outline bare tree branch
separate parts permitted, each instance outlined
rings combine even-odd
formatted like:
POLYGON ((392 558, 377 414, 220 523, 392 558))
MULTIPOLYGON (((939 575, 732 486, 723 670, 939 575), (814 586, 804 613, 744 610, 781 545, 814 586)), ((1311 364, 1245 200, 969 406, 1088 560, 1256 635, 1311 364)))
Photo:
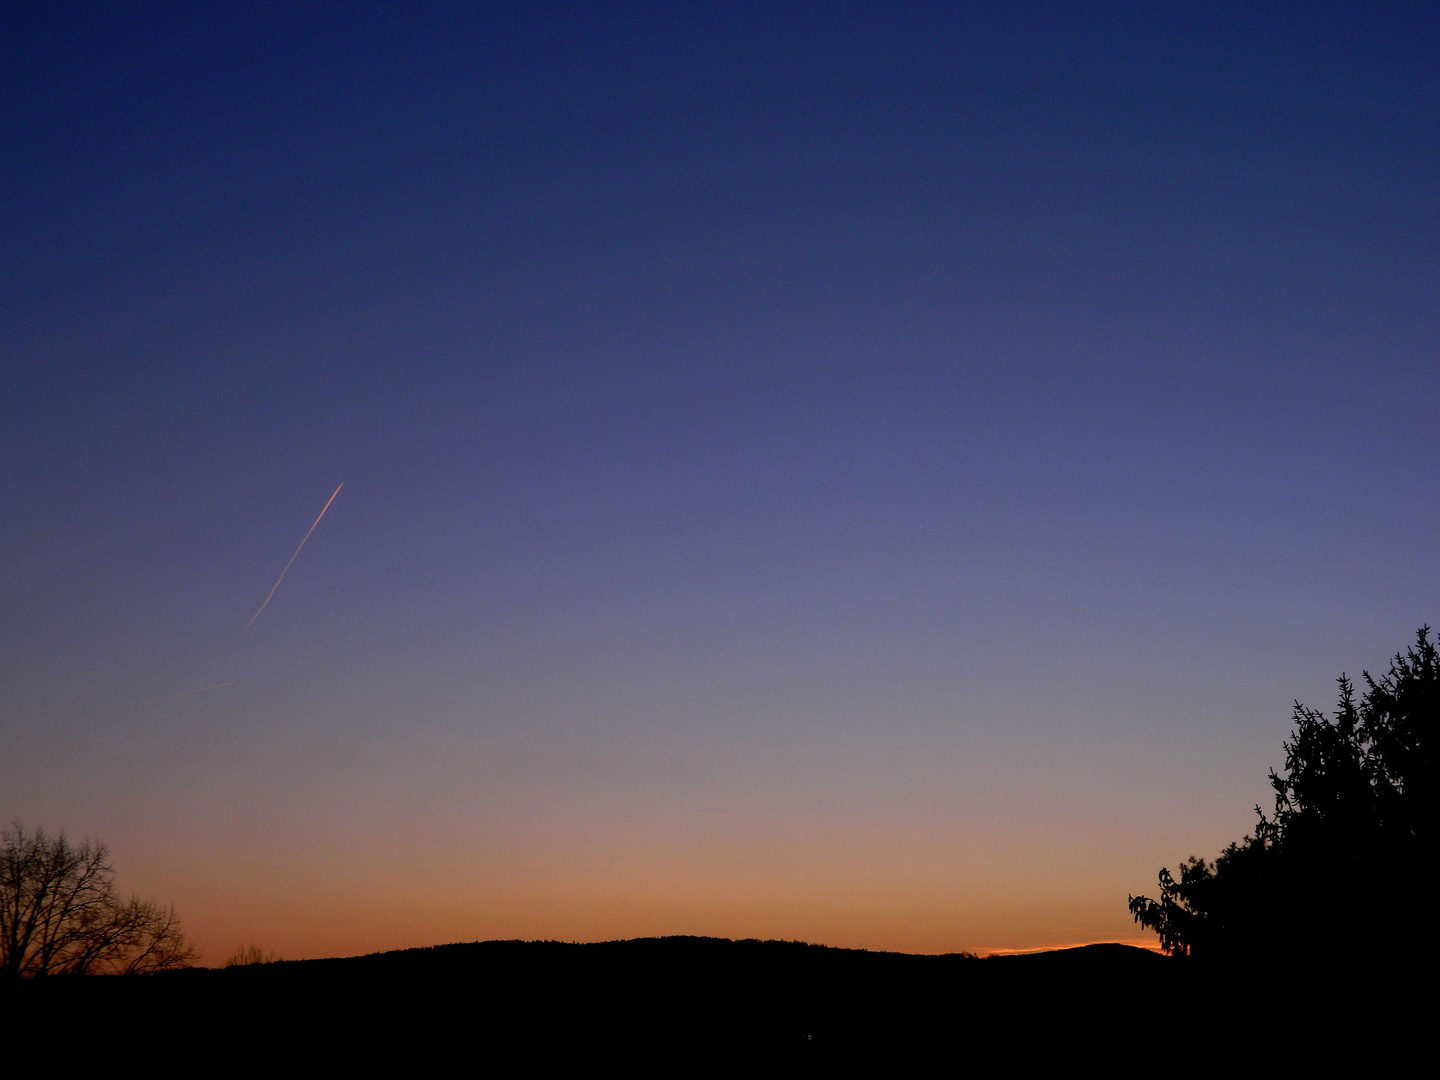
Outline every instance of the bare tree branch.
POLYGON ((63 832, 52 838, 41 829, 31 833, 17 822, 0 834, 0 978, 34 977, 61 974, 142 973, 186 966, 197 957, 195 949, 185 938, 175 912, 135 898, 124 904, 117 898, 106 846, 87 842, 73 847, 63 832))

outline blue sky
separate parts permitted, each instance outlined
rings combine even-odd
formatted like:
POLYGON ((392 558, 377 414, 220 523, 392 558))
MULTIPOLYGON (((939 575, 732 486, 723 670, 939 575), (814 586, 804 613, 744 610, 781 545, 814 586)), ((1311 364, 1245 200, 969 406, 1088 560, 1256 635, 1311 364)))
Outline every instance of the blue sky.
POLYGON ((1440 241, 1436 15, 1427 5, 1025 5, 433 6, 17 4, 0 16, 3 325, 0 812, 109 841, 130 887, 175 901, 215 960, 246 939, 294 956, 493 936, 592 938, 690 931, 938 951, 1133 937, 1123 901, 1184 854, 1213 854, 1248 828, 1296 698, 1329 707, 1336 674, 1382 667, 1437 610, 1437 293, 1440 241), (259 620, 248 621, 332 490, 345 486, 259 620))

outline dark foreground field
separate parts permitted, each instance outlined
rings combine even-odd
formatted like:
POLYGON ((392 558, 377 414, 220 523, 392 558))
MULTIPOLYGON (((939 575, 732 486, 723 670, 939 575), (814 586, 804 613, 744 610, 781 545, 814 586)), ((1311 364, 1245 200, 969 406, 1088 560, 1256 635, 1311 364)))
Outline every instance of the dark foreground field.
MULTIPOLYGON (((351 958, 287 962, 136 978, 50 979, 9 989, 12 1025, 66 1025, 81 1039, 119 1039, 132 1046, 187 1045, 219 1058, 279 1046, 292 1059, 452 1060, 457 1052, 473 1062, 518 1056, 536 1064, 617 1057, 677 1065, 742 1055, 782 1061, 838 1062, 852 1052, 963 1064, 1142 1060, 1156 1053, 1173 1060, 1204 1044, 1236 1051, 1285 1024, 1304 1023, 1310 1040, 1366 1001, 1375 1006, 1374 987, 1350 986, 1354 973, 1303 986, 1273 970, 1211 972, 1137 948, 1109 945, 992 959, 869 952, 794 943, 676 937, 591 944, 503 941, 438 946, 351 958)), ((1404 1017, 1394 1014, 1397 1034, 1406 1030, 1404 1017)))

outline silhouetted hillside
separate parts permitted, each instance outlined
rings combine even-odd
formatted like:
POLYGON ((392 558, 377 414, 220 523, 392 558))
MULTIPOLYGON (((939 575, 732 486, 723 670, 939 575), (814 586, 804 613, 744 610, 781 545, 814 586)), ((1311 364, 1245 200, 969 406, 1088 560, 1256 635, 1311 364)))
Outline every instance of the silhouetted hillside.
POLYGON ((218 970, 196 969, 148 979, 53 980, 20 988, 30 1003, 99 1016, 164 1015, 168 1024, 225 1038, 225 1030, 267 1031, 295 1045, 332 1038, 393 1047, 421 1033, 423 1045, 477 1039, 493 1046, 541 1046, 548 1055, 570 1055, 603 1049, 700 1053, 749 1049, 809 1053, 809 1048, 978 1042, 1031 1022, 1036 1010, 1081 1013, 1123 981, 1164 975, 1173 963, 1148 951, 1112 946, 986 961, 966 955, 930 956, 843 949, 793 942, 672 937, 588 944, 506 941, 447 945, 346 958, 285 962, 218 970))
MULTIPOLYGON (((532 1064, 601 1060, 651 1061, 675 1066, 724 1059, 841 1062, 854 1053, 967 1063, 1130 1059, 1173 1051, 1174 1040, 1212 1035, 1242 1021, 1274 987, 1242 971, 1208 972, 1193 963, 1118 944, 982 959, 963 954, 934 956, 843 949, 793 942, 671 937, 587 944, 499 941, 447 945, 345 958, 284 962, 141 977, 33 980, 10 989, 20 1023, 84 1017, 86 1037, 106 1028, 129 1037, 158 1023, 202 1053, 259 1040, 299 1062, 322 1065, 335 1061, 446 1062, 461 1052, 470 1064, 514 1062, 517 1054, 532 1064)), ((1323 1028, 1324 1010, 1312 1008, 1308 1019, 1323 1028)))

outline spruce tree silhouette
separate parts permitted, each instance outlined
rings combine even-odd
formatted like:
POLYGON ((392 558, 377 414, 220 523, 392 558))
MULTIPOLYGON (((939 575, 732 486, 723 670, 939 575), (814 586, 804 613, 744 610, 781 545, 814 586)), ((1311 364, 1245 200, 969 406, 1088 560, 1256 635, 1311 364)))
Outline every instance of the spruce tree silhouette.
MULTIPOLYGON (((1254 834, 1228 846, 1212 864, 1193 857, 1181 865, 1178 880, 1165 867, 1159 874, 1160 898, 1129 897, 1129 909, 1137 922, 1158 934, 1162 949, 1171 955, 1260 961, 1283 956, 1318 955, 1346 940, 1377 941, 1392 933, 1400 898, 1414 892, 1414 882, 1433 854, 1433 742, 1440 712, 1440 658, 1427 625, 1418 631, 1415 645, 1394 657, 1387 676, 1377 681, 1364 671, 1365 693, 1357 704, 1353 682, 1341 675, 1338 706, 1332 718, 1295 702, 1293 735, 1285 744, 1285 774, 1269 774, 1276 795, 1273 819, 1256 806, 1259 819, 1254 834)), ((1393 942, 1406 950, 1434 951, 1423 931, 1418 941, 1393 942)))

